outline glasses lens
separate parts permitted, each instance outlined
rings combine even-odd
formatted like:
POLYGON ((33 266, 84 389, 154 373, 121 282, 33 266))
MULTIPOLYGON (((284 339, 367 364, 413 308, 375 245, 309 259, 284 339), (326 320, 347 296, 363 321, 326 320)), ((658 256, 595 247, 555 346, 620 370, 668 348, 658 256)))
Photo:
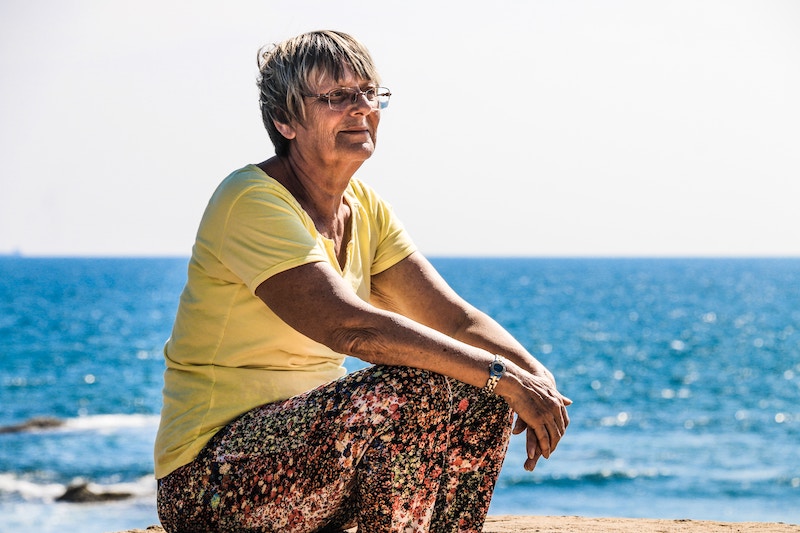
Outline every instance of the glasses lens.
POLYGON ((383 109, 388 106, 391 93, 389 89, 385 87, 377 87, 376 90, 376 96, 375 100, 377 104, 377 109, 383 109))
POLYGON ((342 88, 330 91, 327 95, 327 99, 329 104, 332 109, 340 109, 347 106, 352 99, 352 90, 342 88))
POLYGON ((341 111, 346 109, 351 105, 357 103, 359 98, 364 95, 371 108, 376 109, 384 109, 388 104, 389 98, 391 94, 389 90, 383 87, 369 88, 363 91, 359 89, 342 87, 327 93, 327 100, 331 109, 337 111, 341 111))

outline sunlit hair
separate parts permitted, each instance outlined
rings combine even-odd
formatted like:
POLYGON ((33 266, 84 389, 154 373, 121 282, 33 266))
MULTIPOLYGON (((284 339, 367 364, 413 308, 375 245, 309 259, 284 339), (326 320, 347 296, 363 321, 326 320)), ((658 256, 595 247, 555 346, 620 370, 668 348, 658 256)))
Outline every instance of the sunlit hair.
POLYGON ((262 47, 258 54, 259 77, 257 81, 260 92, 259 100, 263 121, 278 156, 287 155, 289 148, 289 140, 282 136, 274 125, 273 120, 286 124, 292 120, 302 123, 305 117, 304 95, 318 91, 309 82, 323 76, 336 80, 342 79, 346 67, 350 68, 355 76, 378 84, 380 80, 372 59, 366 47, 347 33, 326 30, 305 33, 276 44, 272 44, 262 47))

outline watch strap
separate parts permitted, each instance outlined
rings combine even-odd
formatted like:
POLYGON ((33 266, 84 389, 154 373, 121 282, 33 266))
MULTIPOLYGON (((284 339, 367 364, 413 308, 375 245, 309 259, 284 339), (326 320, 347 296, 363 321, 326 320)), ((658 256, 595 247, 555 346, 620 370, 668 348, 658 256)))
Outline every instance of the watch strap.
POLYGON ((483 388, 483 390, 492 394, 498 382, 502 377, 506 370, 505 362, 501 356, 495 354, 495 358, 489 366, 489 377, 486 384, 483 388))

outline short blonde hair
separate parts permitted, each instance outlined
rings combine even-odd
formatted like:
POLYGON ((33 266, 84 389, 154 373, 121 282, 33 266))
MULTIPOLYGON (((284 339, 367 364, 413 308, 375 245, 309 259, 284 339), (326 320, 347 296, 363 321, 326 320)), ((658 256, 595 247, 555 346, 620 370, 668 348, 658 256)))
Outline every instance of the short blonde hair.
POLYGON ((326 75, 336 79, 342 79, 346 67, 350 68, 357 77, 376 83, 380 83, 376 67, 366 47, 350 35, 336 31, 325 30, 305 33, 276 44, 267 45, 259 50, 258 58, 259 74, 257 82, 260 92, 259 100, 263 122, 278 155, 282 156, 288 153, 290 141, 279 132, 272 121, 287 123, 293 120, 302 123, 305 117, 304 95, 313 91, 310 81, 313 76, 326 75))

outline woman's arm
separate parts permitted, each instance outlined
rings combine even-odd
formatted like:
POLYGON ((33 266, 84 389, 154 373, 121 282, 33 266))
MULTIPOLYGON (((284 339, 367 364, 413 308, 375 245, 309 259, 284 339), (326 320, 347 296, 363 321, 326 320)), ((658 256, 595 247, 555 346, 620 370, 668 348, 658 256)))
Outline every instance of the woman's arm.
MULTIPOLYGON (((464 343, 504 356, 532 376, 549 380, 555 390, 555 380, 551 372, 528 352, 512 335, 493 319, 464 300, 451 288, 422 254, 416 253, 386 271, 372 278, 373 303, 379 307, 396 311, 464 343)), ((525 417, 518 415, 513 432, 519 434, 529 428, 525 417)), ((540 449, 535 449, 526 462, 526 468, 532 471, 541 453, 540 449)), ((534 431, 527 431, 528 449, 535 447, 537 439, 534 431)), ((566 406, 573 402, 562 396, 566 406)), ((565 410, 564 418, 568 422, 565 410)))
POLYGON ((493 319, 464 300, 451 288, 421 253, 415 253, 396 265, 372 278, 372 301, 376 306, 397 312, 465 343, 502 355, 528 371, 554 381, 552 374, 537 360, 509 333, 493 319))
MULTIPOLYGON (((454 293, 432 286, 409 271, 427 271, 417 254, 413 255, 373 279, 376 306, 362 301, 332 267, 324 263, 313 263, 294 268, 269 278, 257 288, 256 293, 279 317, 301 333, 335 350, 373 363, 416 367, 439 373, 478 387, 486 385, 489 365, 494 358, 493 351, 458 340, 451 335, 482 338, 467 321, 453 321, 460 315, 454 293), (425 311, 420 304, 412 302, 416 299, 432 304, 425 311), (437 318, 437 309, 444 314, 437 318), (405 285, 415 279, 420 282, 405 285)), ((565 406, 571 402, 558 392, 550 377, 533 373, 516 364, 518 356, 509 354, 508 371, 494 391, 503 397, 528 427, 528 458, 526 468, 531 469, 540 455, 548 457, 556 447, 569 422, 565 406)), ((502 340, 497 346, 513 344, 502 340)), ((489 347, 495 346, 494 342, 486 341, 489 347)))

